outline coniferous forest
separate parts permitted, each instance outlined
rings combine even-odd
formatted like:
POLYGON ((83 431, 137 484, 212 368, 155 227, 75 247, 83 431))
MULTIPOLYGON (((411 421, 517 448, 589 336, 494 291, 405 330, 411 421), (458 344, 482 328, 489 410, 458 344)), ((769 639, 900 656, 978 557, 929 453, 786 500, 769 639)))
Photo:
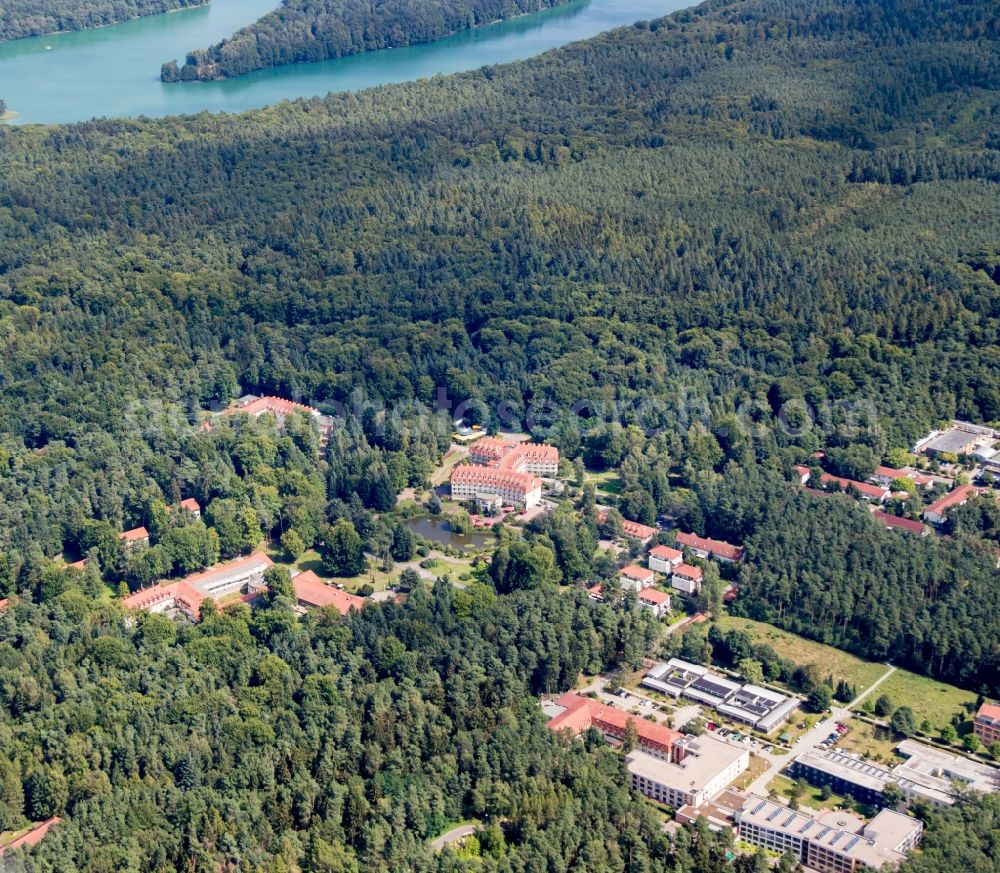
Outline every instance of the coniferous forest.
MULTIPOLYGON (((713 0, 693 10, 612 32, 520 64, 230 115, 0 129, 0 598, 11 597, 0 626, 0 831, 56 814, 66 821, 24 859, 28 870, 430 870, 751 871, 754 858, 726 861, 727 841, 700 828, 670 837, 626 788, 621 760, 593 737, 572 746, 549 734, 532 695, 568 688, 581 670, 639 664, 653 624, 624 606, 594 605, 572 587, 606 571, 593 558, 596 524, 560 511, 499 547, 493 567, 463 591, 442 583, 345 619, 320 611, 298 620, 276 579, 272 598, 180 627, 152 615, 127 624, 107 585, 131 590, 293 531, 303 547, 317 546, 341 522, 371 545, 400 488, 424 481, 450 437, 380 420, 373 407, 448 397, 486 425, 492 413, 621 480, 621 514, 648 523, 668 511, 687 528, 747 545, 733 610, 976 690, 1000 692, 1000 597, 989 513, 960 513, 949 538, 910 539, 880 526, 849 497, 811 494, 789 481, 789 468, 820 448, 845 467, 884 458, 948 419, 1000 420, 1000 16, 990 0, 713 0), (197 412, 248 391, 349 407, 318 464, 315 432, 293 420, 279 435, 253 426, 197 429, 197 412), (464 817, 486 821, 477 858, 430 851, 425 840, 464 817), (117 532, 145 523, 157 544, 137 556, 120 549, 117 532), (164 508, 192 495, 207 506, 206 518, 189 524, 164 508), (82 574, 52 560, 63 551, 93 559, 82 574)), ((914 871, 985 870, 995 863, 995 799, 931 814, 925 852, 904 865, 914 871)))
POLYGON ((256 70, 288 64, 325 60, 378 49, 399 47, 432 41, 459 31, 562 4, 568 0, 406 0, 388 0, 375 4, 361 0, 285 0, 282 6, 251 25, 238 31, 232 38, 203 50, 192 50, 181 67, 173 60, 163 65, 161 79, 167 82, 234 77, 256 70))
POLYGON ((184 8, 205 5, 210 0, 5 0, 0 6, 0 40, 14 39, 64 31, 86 30, 142 16, 158 14, 184 8))

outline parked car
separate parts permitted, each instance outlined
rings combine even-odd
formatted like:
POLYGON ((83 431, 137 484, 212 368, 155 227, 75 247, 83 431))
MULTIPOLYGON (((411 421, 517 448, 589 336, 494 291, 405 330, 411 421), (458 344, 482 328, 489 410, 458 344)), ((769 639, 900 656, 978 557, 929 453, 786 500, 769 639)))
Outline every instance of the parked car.
POLYGON ((846 733, 848 729, 845 725, 837 724, 835 728, 838 734, 842 734, 846 733))
POLYGON ((708 722, 706 726, 706 729, 710 731, 714 731, 716 727, 716 725, 712 722, 708 722))

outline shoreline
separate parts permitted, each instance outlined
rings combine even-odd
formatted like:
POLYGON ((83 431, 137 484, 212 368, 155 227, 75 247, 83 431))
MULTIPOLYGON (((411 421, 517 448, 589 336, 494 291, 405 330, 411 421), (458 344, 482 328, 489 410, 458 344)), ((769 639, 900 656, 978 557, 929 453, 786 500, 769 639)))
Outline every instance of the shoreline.
POLYGON ((211 6, 212 0, 201 0, 201 2, 187 6, 167 10, 131 16, 91 27, 77 29, 48 31, 0 40, 0 45, 8 43, 15 43, 23 40, 42 39, 46 37, 77 33, 83 33, 100 30, 130 22, 163 15, 168 15, 196 9, 203 9, 211 6))

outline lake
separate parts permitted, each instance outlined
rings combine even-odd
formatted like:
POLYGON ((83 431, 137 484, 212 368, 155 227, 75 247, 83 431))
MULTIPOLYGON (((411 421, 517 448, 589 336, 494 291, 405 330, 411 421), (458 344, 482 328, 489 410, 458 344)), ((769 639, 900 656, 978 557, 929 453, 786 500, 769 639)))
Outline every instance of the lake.
POLYGON ((452 532, 448 526, 446 519, 424 516, 409 519, 405 521, 405 525, 413 532, 432 542, 450 546, 461 549, 467 547, 480 547, 489 543, 495 542, 495 536, 491 533, 479 533, 459 534, 452 532))
POLYGON ((15 123, 66 123, 100 117, 162 116, 202 112, 236 112, 272 104, 281 100, 323 95, 333 91, 349 91, 519 60, 635 21, 657 18, 692 4, 678 0, 576 0, 564 6, 466 32, 423 45, 374 52, 322 62, 281 67, 230 80, 166 85, 159 82, 160 65, 173 58, 183 62, 186 51, 214 44, 277 6, 276 0, 214 0, 210 6, 130 21, 91 31, 57 34, 0 44, 0 95, 19 116, 15 123))

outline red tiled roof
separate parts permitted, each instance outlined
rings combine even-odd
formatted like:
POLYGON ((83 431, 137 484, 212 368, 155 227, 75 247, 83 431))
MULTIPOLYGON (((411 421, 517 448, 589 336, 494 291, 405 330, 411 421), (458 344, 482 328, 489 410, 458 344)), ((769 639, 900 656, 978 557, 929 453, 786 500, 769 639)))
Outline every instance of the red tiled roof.
POLYGON ((732 545, 724 541, 720 541, 709 538, 704 538, 692 533, 679 532, 676 536, 677 543, 692 549, 702 550, 734 561, 742 560, 744 552, 742 547, 732 545))
POLYGON ((7 851, 25 847, 32 847, 41 842, 51 828, 62 821, 60 817, 52 817, 46 821, 35 825, 24 835, 0 849, 0 855, 7 851))
POLYGON ((10 600, 5 598, 5 599, 0 600, 0 613, 4 612, 10 604, 10 600))
POLYGON ((484 436, 474 442, 470 448, 470 455, 473 459, 480 458, 496 461, 502 458, 514 448, 514 444, 498 437, 484 436))
POLYGON ((926 529, 922 523, 910 519, 898 517, 891 514, 876 510, 872 515, 881 522, 888 528, 893 528, 920 535, 924 534, 926 529))
POLYGON ((820 478, 821 482, 825 485, 830 485, 835 484, 840 488, 845 491, 852 487, 858 491, 862 495, 875 498, 881 500, 889 494, 888 489, 883 486, 878 486, 860 482, 841 477, 834 476, 828 473, 823 473, 820 478))
POLYGON ((932 512, 943 515, 946 510, 959 505, 978 494, 977 489, 971 485, 964 485, 955 489, 942 497, 933 503, 927 508, 927 512, 932 512))
POLYGON ((670 595, 657 589, 649 588, 638 593, 638 599, 657 605, 661 605, 670 601, 670 595))
POLYGON ((477 484, 487 488, 505 487, 526 493, 541 485, 541 480, 530 474, 472 465, 461 465, 453 468, 451 472, 451 481, 477 484))
POLYGON ((663 545, 658 545, 650 549, 649 555, 665 561, 673 561, 683 557, 683 553, 679 550, 663 545))
POLYGON ((601 598, 603 595, 603 585, 599 583, 594 585, 587 589, 588 593, 592 597, 597 598, 601 598))
POLYGON ((318 607, 334 606, 342 615, 348 614, 352 609, 361 610, 365 604, 366 600, 326 584, 312 571, 304 571, 293 578, 292 583, 296 598, 301 602, 309 606, 318 607))
POLYGON ((143 526, 124 532, 119 535, 120 539, 126 542, 131 542, 138 541, 149 538, 149 531, 143 526))
POLYGON ((811 475, 811 470, 809 467, 802 465, 794 465, 793 470, 798 473, 800 477, 807 477, 811 475))
POLYGON ((269 413, 277 417, 284 417, 296 411, 308 413, 314 413, 319 412, 315 408, 286 399, 274 396, 266 396, 258 398, 242 407, 231 407, 225 411, 228 415, 243 413, 255 417, 265 413, 269 413))
POLYGON ((921 486, 932 485, 934 481, 934 477, 930 475, 913 473, 910 477, 914 483, 921 486))
POLYGON ((559 463, 559 452, 556 447, 545 444, 522 443, 515 446, 500 462, 500 467, 504 469, 519 469, 522 464, 531 461, 538 463, 559 463))
POLYGON ((85 558, 78 561, 68 564, 68 567, 78 570, 84 570, 88 563, 88 559, 85 558))
POLYGON ((200 512, 201 508, 199 502, 194 498, 188 498, 181 501, 180 504, 181 508, 185 509, 192 513, 200 512))
POLYGON ((996 720, 1000 720, 1000 705, 987 703, 984 702, 978 711, 977 715, 996 720))
POLYGON ((557 731, 568 729, 577 735, 592 726, 618 737, 624 736, 628 721, 633 721, 640 745, 669 752, 675 742, 682 738, 683 734, 661 724, 633 716, 585 697, 569 692, 557 699, 556 703, 566 709, 547 723, 550 730, 557 731))
POLYGON ((657 533, 657 528, 648 526, 631 520, 623 520, 623 531, 625 535, 631 538, 643 540, 647 539, 657 533))
POLYGON ((703 572, 701 568, 682 563, 674 569, 674 574, 683 576, 690 579, 699 580, 703 579, 703 572))
POLYGON ((908 478, 909 475, 906 471, 885 466, 879 465, 875 471, 875 475, 886 478, 893 479, 903 479, 908 478))
POLYGON ((651 570, 632 564, 624 567, 619 571, 620 575, 639 581, 647 580, 652 574, 651 570))

